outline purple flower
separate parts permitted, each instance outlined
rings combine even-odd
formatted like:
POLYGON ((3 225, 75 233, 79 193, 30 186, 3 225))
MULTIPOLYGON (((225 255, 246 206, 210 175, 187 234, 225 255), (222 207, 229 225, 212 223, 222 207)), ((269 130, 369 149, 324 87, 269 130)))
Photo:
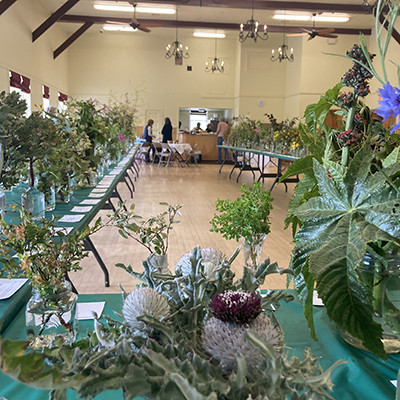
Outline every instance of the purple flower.
POLYGON ((124 141, 125 139, 124 135, 121 133, 120 133, 118 137, 119 141, 124 141))
POLYGON ((213 316, 225 322, 248 323, 255 319, 262 311, 261 304, 261 297, 257 294, 244 291, 240 292, 228 290, 222 293, 215 295, 210 304, 213 316))
MULTIPOLYGON (((388 81, 381 90, 379 88, 379 93, 382 99, 379 100, 380 106, 376 109, 376 113, 380 116, 384 118, 384 121, 391 117, 391 116, 396 117, 400 115, 400 92, 399 88, 392 87, 388 81)), ((400 121, 390 130, 392 134, 396 129, 400 128, 400 121)))

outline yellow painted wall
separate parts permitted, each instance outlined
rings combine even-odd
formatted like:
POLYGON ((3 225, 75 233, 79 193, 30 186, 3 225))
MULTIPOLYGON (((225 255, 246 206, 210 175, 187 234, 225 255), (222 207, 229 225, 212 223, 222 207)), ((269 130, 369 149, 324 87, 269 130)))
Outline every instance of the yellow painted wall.
POLYGON ((50 87, 50 98, 51 104, 58 105, 58 91, 69 93, 67 64, 68 50, 62 54, 55 60, 53 60, 53 52, 68 36, 59 25, 54 25, 32 44, 32 32, 51 14, 42 7, 40 0, 19 0, 8 9, 0 18, 0 90, 9 90, 9 75, 7 71, 11 70, 31 78, 31 94, 32 110, 35 110, 33 104, 42 104, 42 85, 44 84, 50 87))

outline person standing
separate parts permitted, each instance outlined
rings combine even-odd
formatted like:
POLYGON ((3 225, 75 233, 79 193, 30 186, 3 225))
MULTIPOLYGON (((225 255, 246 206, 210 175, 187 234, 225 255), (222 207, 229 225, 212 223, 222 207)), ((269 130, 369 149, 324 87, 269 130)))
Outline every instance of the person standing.
MULTIPOLYGON (((152 129, 154 122, 152 119, 149 119, 147 124, 144 129, 144 133, 142 137, 146 142, 150 143, 150 148, 154 153, 154 147, 152 143, 153 138, 152 129)), ((145 156, 145 158, 146 162, 150 162, 150 157, 148 152, 145 156)))
MULTIPOLYGON (((224 140, 224 138, 227 134, 229 130, 229 125, 225 122, 225 118, 224 117, 220 117, 216 132, 217 136, 217 143, 218 145, 222 145, 224 140)), ((221 164, 222 160, 222 155, 221 148, 218 148, 218 163, 221 164)), ((227 150, 225 148, 225 159, 229 161, 229 154, 227 150)))
POLYGON ((168 116, 165 119, 165 123, 162 129, 162 137, 163 135, 162 143, 168 143, 168 141, 172 141, 172 126, 171 121, 168 116))

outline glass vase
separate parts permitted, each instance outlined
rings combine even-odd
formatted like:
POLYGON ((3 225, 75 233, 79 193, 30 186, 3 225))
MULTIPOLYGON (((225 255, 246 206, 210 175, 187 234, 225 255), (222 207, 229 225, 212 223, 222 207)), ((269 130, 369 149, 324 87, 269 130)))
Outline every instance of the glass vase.
POLYGON ((241 237, 243 252, 244 256, 245 266, 253 271, 255 271, 260 262, 261 254, 264 242, 266 238, 266 234, 252 235, 252 239, 249 243, 244 237, 241 237))
POLYGON ((27 213, 32 215, 32 220, 39 220, 45 217, 45 198, 44 194, 37 189, 35 184, 35 186, 31 186, 27 189, 25 193, 22 194, 21 198, 21 202, 23 207, 27 213))
MULTIPOLYGON (((372 289, 372 305, 374 314, 373 319, 382 326, 383 332, 381 340, 387 353, 396 353, 400 352, 400 253, 390 251, 386 253, 386 267, 379 261, 375 262, 374 258, 368 253, 364 256, 362 264, 359 269, 360 280, 362 284, 372 289)), ((361 340, 340 329, 338 330, 344 340, 355 347, 365 350, 361 340)))
POLYGON ((54 211, 56 206, 56 200, 55 187, 54 185, 50 187, 48 191, 45 195, 45 203, 46 211, 54 211))
POLYGON ((171 273, 169 269, 168 268, 168 258, 167 254, 157 255, 159 254, 152 253, 150 257, 148 259, 149 262, 153 272, 155 272, 163 274, 169 274, 171 273))
POLYGON ((27 339, 30 343, 29 346, 34 349, 41 349, 45 347, 50 347, 54 344, 58 345, 63 344, 71 344, 75 339, 77 330, 75 317, 77 297, 72 291, 71 284, 67 281, 63 281, 56 292, 46 296, 41 293, 35 288, 32 289, 32 296, 28 302, 26 308, 26 325, 27 339))
POLYGON ((2 184, 0 184, 0 216, 3 220, 5 215, 6 201, 5 192, 4 188, 2 184))

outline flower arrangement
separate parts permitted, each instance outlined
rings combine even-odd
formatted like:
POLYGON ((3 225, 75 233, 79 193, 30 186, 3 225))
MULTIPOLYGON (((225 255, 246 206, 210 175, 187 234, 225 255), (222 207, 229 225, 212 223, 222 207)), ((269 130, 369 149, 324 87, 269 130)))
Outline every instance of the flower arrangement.
POLYGON ((135 206, 133 203, 127 212, 122 204, 110 217, 110 221, 106 224, 117 227, 121 236, 125 238, 130 238, 147 248, 150 254, 163 255, 167 254, 169 234, 173 228, 173 224, 180 222, 175 219, 180 214, 180 210, 184 205, 171 205, 161 202, 160 205, 167 207, 167 210, 162 212, 155 217, 151 217, 146 220, 134 212, 135 206))
POLYGON ((88 255, 85 251, 84 238, 98 229, 101 224, 98 220, 92 228, 87 227, 80 233, 67 235, 61 230, 57 230, 55 226, 56 219, 42 219, 38 222, 33 221, 31 216, 20 208, 20 218, 17 224, 8 224, 1 218, 0 223, 1 229, 0 244, 0 261, 3 266, 3 273, 8 277, 12 277, 22 275, 30 279, 32 286, 44 295, 54 294, 68 272, 80 269, 79 261, 88 255))
POLYGON ((141 274, 134 273, 130 267, 125 267, 135 276, 142 280, 143 284, 128 295, 124 292, 123 321, 118 321, 108 318, 106 323, 95 321, 95 332, 72 344, 41 353, 25 352, 26 343, 3 340, 0 344, 0 356, 2 369, 16 379, 43 389, 52 389, 52 395, 56 398, 64 398, 67 388, 74 389, 80 398, 92 398, 106 390, 121 388, 125 399, 141 396, 146 398, 183 400, 187 399, 244 400, 251 398, 326 398, 332 387, 329 374, 340 362, 335 364, 325 372, 316 364, 316 359, 306 348, 303 362, 295 357, 289 358, 283 349, 281 332, 271 310, 279 305, 280 300, 290 301, 290 297, 279 291, 271 291, 263 298, 250 292, 271 273, 278 269, 266 259, 260 266, 251 280, 247 271, 239 281, 234 281, 230 265, 237 253, 212 270, 218 270, 217 275, 208 276, 204 267, 200 249, 196 248, 191 252, 190 273, 183 275, 179 273, 161 275, 150 271, 148 260, 144 262, 145 273, 141 274), (234 322, 220 320, 212 314, 233 318, 234 322), (232 349, 224 338, 235 343, 235 354, 232 349), (248 310, 245 324, 236 314, 244 315, 248 310), (230 300, 241 305, 236 307, 230 307, 230 300), (219 323, 223 324, 223 331, 217 329, 219 323))
POLYGON ((249 253, 245 257, 246 261, 250 257, 251 268, 255 268, 258 262, 258 255, 255 248, 252 245, 264 240, 266 235, 270 232, 270 226, 269 215, 272 208, 272 199, 268 190, 262 190, 262 186, 260 182, 256 182, 248 189, 245 183, 241 187, 241 196, 233 201, 228 199, 225 200, 217 199, 216 204, 216 209, 220 214, 214 216, 211 221, 212 226, 211 231, 221 233, 226 240, 234 239, 238 241, 243 238, 245 244, 250 245, 249 253))
MULTIPOLYGON (((296 286, 305 305, 305 314, 313 337, 316 337, 313 324, 312 291, 314 286, 323 301, 329 316, 341 329, 360 341, 363 347, 385 358, 384 331, 391 329, 394 335, 399 334, 398 323, 398 310, 390 295, 391 285, 399 280, 390 265, 391 253, 400 250, 400 228, 398 212, 398 200, 400 192, 398 176, 400 170, 399 155, 399 136, 386 130, 380 121, 375 121, 370 110, 360 99, 369 93, 368 80, 374 76, 378 77, 372 63, 373 56, 369 53, 363 36, 360 36, 360 46, 356 45, 345 56, 353 62, 353 66, 344 76, 341 83, 326 92, 319 102, 308 106, 305 113, 306 124, 300 126, 301 136, 311 155, 297 161, 289 167, 282 179, 298 174, 304 174, 304 178, 298 183, 290 203, 286 226, 292 224, 295 243, 291 265, 295 275, 296 286), (334 130, 323 124, 331 106, 341 106, 344 125, 340 130, 334 130), (340 94, 343 85, 349 85, 352 89, 351 93, 340 94)), ((390 2, 378 0, 376 14, 376 27, 379 53, 383 66, 389 40, 380 43, 386 21, 389 28, 387 34, 389 38, 400 7, 400 1, 390 2), (379 20, 383 7, 388 7, 388 12, 382 25, 379 20)), ((395 92, 387 84, 381 93, 383 98, 377 112, 385 117, 397 112, 390 109, 396 106, 395 92)), ((379 78, 383 85, 386 80, 379 78)))

